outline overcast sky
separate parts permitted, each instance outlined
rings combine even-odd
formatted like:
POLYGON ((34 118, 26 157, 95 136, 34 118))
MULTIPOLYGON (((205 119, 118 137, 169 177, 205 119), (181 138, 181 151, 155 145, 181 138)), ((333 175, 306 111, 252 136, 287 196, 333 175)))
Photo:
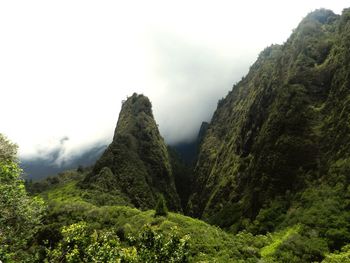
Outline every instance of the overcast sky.
POLYGON ((20 146, 21 157, 44 155, 52 149, 61 145, 66 155, 75 154, 96 143, 107 143, 111 141, 121 105, 121 101, 134 92, 143 93, 151 99, 155 116, 163 136, 169 144, 191 139, 195 136, 203 119, 209 121, 217 103, 248 70, 260 51, 271 44, 282 44, 307 13, 321 7, 328 8, 339 14, 350 2, 341 0, 275 1, 269 0, 241 1, 87 1, 62 0, 58 1, 19 1, 0 1, 0 132, 5 134, 20 146))

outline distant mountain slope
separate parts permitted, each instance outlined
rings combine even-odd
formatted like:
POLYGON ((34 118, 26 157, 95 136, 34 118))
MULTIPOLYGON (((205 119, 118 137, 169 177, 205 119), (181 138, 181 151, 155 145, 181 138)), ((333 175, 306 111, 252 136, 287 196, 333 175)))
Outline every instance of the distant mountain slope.
POLYGON ((197 140, 193 140, 195 141, 187 142, 181 142, 174 145, 169 146, 178 153, 177 154, 181 157, 181 159, 188 165, 193 165, 193 164, 196 160, 198 149, 198 144, 197 140))
POLYGON ((118 189, 131 199, 133 204, 137 207, 145 209, 154 207, 159 194, 163 194, 171 210, 181 210, 180 200, 176 191, 171 165, 167 149, 163 139, 160 134, 156 123, 153 117, 152 106, 148 98, 142 95, 134 94, 123 103, 116 128, 113 140, 101 157, 96 163, 91 174, 85 179, 85 186, 90 187, 97 184, 105 186, 105 190, 118 189))
POLYGON ((193 179, 192 174, 193 167, 192 165, 187 163, 183 159, 181 155, 173 148, 168 146, 168 151, 175 183, 176 189, 180 199, 182 208, 185 208, 187 204, 192 188, 192 183, 193 179))
POLYGON ((26 179, 39 180, 49 176, 54 175, 67 170, 77 168, 80 166, 84 166, 84 167, 93 165, 96 161, 103 153, 107 146, 105 145, 99 145, 91 147, 91 148, 81 152, 80 154, 72 157, 68 162, 64 162, 58 165, 57 160, 60 156, 60 149, 54 150, 44 158, 37 158, 21 159, 20 165, 24 172, 26 179))
POLYGON ((193 169, 195 164, 197 160, 199 150, 199 146, 203 138, 207 128, 208 124, 207 122, 202 122, 199 132, 196 139, 191 142, 181 142, 174 145, 168 146, 168 150, 170 158, 174 176, 176 188, 179 196, 181 200, 182 207, 185 213, 187 212, 186 209, 187 203, 192 191, 193 183, 193 169))
POLYGON ((307 15, 295 30, 285 44, 271 46, 263 51, 248 73, 218 105, 201 145, 195 172, 194 190, 187 205, 191 215, 206 219, 210 222, 226 227, 255 219, 262 208, 268 206, 270 202, 279 196, 288 199, 288 195, 298 192, 315 182, 349 184, 350 142, 350 9, 345 10, 340 17, 329 10, 320 9, 307 15))

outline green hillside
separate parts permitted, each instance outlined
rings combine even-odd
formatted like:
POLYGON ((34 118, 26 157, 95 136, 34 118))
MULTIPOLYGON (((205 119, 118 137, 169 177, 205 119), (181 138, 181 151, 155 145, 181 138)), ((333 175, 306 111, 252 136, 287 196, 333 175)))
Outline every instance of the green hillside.
MULTIPOLYGON (((165 217, 154 217, 155 211, 153 210, 141 211, 135 208, 128 206, 99 206, 91 203, 91 194, 90 190, 82 189, 77 186, 79 176, 76 172, 72 171, 61 175, 62 181, 56 184, 49 186, 48 189, 40 194, 51 209, 45 219, 45 226, 39 231, 38 235, 41 239, 50 236, 60 236, 60 231, 63 226, 70 225, 83 221, 94 229, 112 229, 117 232, 121 231, 126 235, 137 235, 147 224, 156 231, 164 233, 170 233, 172 228, 176 227, 177 232, 180 236, 184 236, 188 235, 189 239, 190 262, 236 262, 250 260, 254 263, 260 256, 260 249, 264 246, 269 244, 270 238, 263 236, 254 236, 248 233, 241 233, 235 236, 227 233, 217 227, 208 224, 200 220, 171 212, 165 217), (66 179, 70 177, 74 178, 72 180, 66 179)), ((45 240, 38 240, 39 243, 45 240)))
POLYGON ((220 101, 203 140, 195 173, 195 188, 188 206, 189 212, 193 215, 221 225, 217 220, 219 214, 225 214, 225 228, 237 222, 237 218, 253 220, 257 217, 261 209, 277 198, 281 198, 290 201, 294 194, 320 182, 327 184, 343 183, 347 187, 347 157, 350 145, 347 139, 349 126, 348 118, 349 74, 349 39, 350 33, 349 10, 345 10, 341 17, 328 10, 321 9, 307 15, 283 46, 274 45, 264 50, 243 80, 236 84, 227 96, 220 101), (333 171, 335 167, 341 172, 336 176, 333 171), (226 217, 231 217, 231 223, 226 217))

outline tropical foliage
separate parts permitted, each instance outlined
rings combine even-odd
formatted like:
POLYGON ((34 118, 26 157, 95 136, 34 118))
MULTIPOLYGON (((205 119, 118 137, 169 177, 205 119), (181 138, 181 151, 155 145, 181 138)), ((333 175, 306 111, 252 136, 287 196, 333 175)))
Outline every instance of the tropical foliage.
POLYGON ((40 220, 44 209, 43 201, 38 197, 31 198, 27 194, 25 189, 24 182, 21 178, 21 170, 19 167, 16 155, 17 151, 17 146, 8 141, 1 133, 0 136, 0 221, 0 259, 6 262, 17 262, 25 259, 31 261, 25 250, 29 245, 40 224, 40 220))

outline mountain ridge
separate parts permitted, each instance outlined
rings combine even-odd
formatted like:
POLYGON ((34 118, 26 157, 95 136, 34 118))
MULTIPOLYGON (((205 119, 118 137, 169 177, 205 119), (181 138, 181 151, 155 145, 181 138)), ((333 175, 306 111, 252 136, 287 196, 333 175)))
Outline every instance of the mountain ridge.
MULTIPOLYGON (((296 192, 306 187, 309 181, 320 179, 328 168, 327 151, 333 144, 326 139, 331 127, 327 127, 327 118, 334 120, 335 113, 331 114, 327 107, 334 104, 333 90, 348 86, 349 77, 339 73, 348 67, 348 40, 349 28, 349 10, 344 10, 342 16, 335 15, 331 10, 320 9, 307 15, 295 30, 284 45, 272 45, 261 52, 257 60, 251 67, 248 75, 238 82, 224 99, 220 100, 203 140, 195 170, 194 192, 191 196, 187 208, 190 214, 220 225, 216 219, 219 214, 232 218, 231 222, 225 223, 226 227, 235 222, 237 218, 248 218, 253 221, 263 206, 279 195, 284 196, 289 191, 296 192)), ((338 111, 342 112, 345 108, 343 103, 338 111)))

